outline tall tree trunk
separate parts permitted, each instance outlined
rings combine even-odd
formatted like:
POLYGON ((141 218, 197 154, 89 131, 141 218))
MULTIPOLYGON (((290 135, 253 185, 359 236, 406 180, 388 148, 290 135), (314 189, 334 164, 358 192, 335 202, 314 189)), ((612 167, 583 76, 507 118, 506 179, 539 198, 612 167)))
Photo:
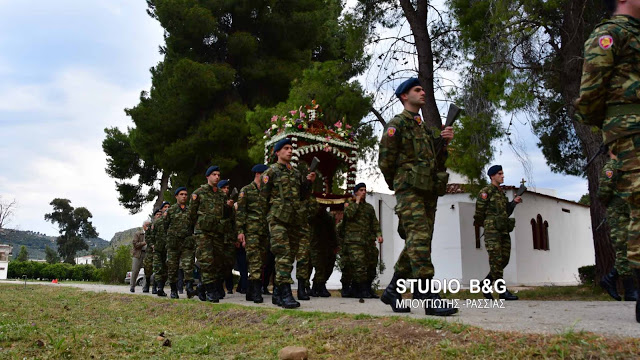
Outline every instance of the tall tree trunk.
POLYGON ((165 191, 168 189, 169 174, 167 171, 163 171, 161 178, 159 195, 154 204, 154 209, 158 209, 163 202, 164 200, 163 196, 165 191))
MULTIPOLYGON (((583 45, 586 38, 585 21, 583 15, 587 0, 571 0, 564 3, 564 20, 561 35, 562 78, 566 85, 562 94, 569 116, 573 119, 574 113, 573 102, 579 95, 583 58, 583 45)), ((599 176, 606 160, 605 156, 600 156, 586 169, 590 202, 591 224, 595 251, 596 271, 596 278, 598 279, 608 272, 614 264, 615 258, 615 252, 611 243, 607 226, 602 226, 596 232, 596 229, 606 217, 606 208, 598 199, 596 195, 599 187, 599 176)), ((591 128, 574 121, 573 125, 576 133, 582 145, 585 155, 590 158, 597 153, 602 142, 602 137, 600 133, 594 133, 591 128)))
POLYGON ((433 54, 431 44, 431 40, 427 26, 428 0, 418 0, 415 8, 410 0, 399 0, 412 32, 418 56, 418 78, 426 93, 426 103, 422 108, 422 112, 426 122, 430 126, 440 129, 442 125, 442 121, 437 106, 435 98, 434 79, 433 54))

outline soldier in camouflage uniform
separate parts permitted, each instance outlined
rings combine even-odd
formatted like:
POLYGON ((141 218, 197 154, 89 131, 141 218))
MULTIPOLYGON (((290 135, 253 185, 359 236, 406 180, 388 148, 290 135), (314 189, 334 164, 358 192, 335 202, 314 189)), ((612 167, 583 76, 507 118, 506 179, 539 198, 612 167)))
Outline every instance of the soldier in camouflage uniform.
MULTIPOLYGON (((597 26, 585 43, 584 63, 579 97, 576 102, 576 119, 581 123, 601 128, 604 142, 619 160, 617 186, 618 194, 629 204, 630 214, 627 254, 630 266, 640 281, 640 99, 637 90, 640 85, 640 70, 637 65, 640 60, 640 39, 638 34, 640 27, 640 3, 636 1, 608 0, 607 5, 614 15, 597 26)), ((640 323, 640 298, 636 303, 636 320, 640 323)))
POLYGON ((345 250, 344 237, 345 239, 345 228, 344 211, 343 213, 343 217, 336 226, 336 230, 339 252, 338 250, 339 260, 338 264, 341 272, 341 282, 342 286, 341 293, 341 297, 345 298, 349 298, 354 296, 352 286, 352 279, 353 275, 351 266, 349 266, 351 260, 348 256, 348 254, 345 250))
MULTIPOLYGON (((420 107, 426 103, 424 91, 417 78, 411 78, 400 85, 395 93, 404 106, 404 111, 387 123, 379 146, 379 167, 390 189, 394 190, 397 202, 396 212, 402 222, 407 235, 405 246, 396 263, 394 277, 381 298, 384 303, 390 305, 394 311, 407 312, 411 309, 396 307, 396 303, 401 297, 396 288, 397 280, 403 278, 413 278, 424 283, 433 277, 434 270, 431 258, 431 244, 438 196, 445 195, 448 175, 444 164, 447 156, 446 148, 436 152, 436 142, 449 141, 453 139, 453 128, 449 127, 444 129, 428 128, 418 113, 420 107)), ((428 306, 425 310, 426 314, 444 316, 455 314, 457 310, 438 301, 431 301, 430 304, 444 304, 439 307, 428 306)), ((412 295, 417 299, 440 299, 439 294, 416 292, 412 295)))
MULTIPOLYGON (((301 220, 300 229, 301 235, 298 245, 298 251, 296 255, 296 276, 298 284, 298 291, 297 289, 298 300, 310 300, 310 276, 312 271, 311 252, 311 241, 312 233, 310 224, 310 220, 316 210, 317 205, 314 196, 299 200, 301 205, 299 215, 301 220)), ((300 162, 296 169, 302 174, 308 173, 308 165, 304 162, 300 162)))
MULTIPOLYGON (((486 278, 492 283, 499 279, 503 279, 503 270, 509 263, 511 247, 511 243, 510 232, 513 231, 515 224, 515 219, 510 217, 518 203, 522 201, 520 197, 516 196, 513 201, 509 202, 500 185, 504 182, 504 173, 501 165, 494 165, 488 169, 488 175, 491 180, 491 184, 481 189, 480 193, 476 202, 476 209, 474 217, 474 225, 479 225, 484 227, 484 233, 485 243, 489 257, 490 271, 486 278)), ((509 290, 505 290, 505 292, 499 295, 501 299, 510 300, 518 300, 518 297, 509 292, 509 290)), ((491 292, 482 292, 487 299, 493 299, 491 292)))
MULTIPOLYGON (((145 284, 142 291, 144 293, 148 293, 151 282, 153 271, 153 259, 154 240, 155 232, 153 228, 153 222, 162 216, 162 211, 159 209, 154 212, 154 217, 145 234, 145 242, 147 243, 147 247, 146 254, 144 259, 143 264, 145 275, 145 284)), ((156 291, 153 293, 157 293, 157 289, 156 291)))
POLYGON ((263 303, 261 275, 266 263, 266 257, 268 245, 268 226, 263 212, 264 206, 263 202, 264 198, 260 197, 261 175, 269 168, 265 165, 259 164, 253 167, 254 180, 249 184, 243 187, 239 193, 236 223, 238 235, 237 236, 238 241, 245 247, 248 265, 249 279, 249 286, 246 293, 246 301, 252 301, 256 303, 263 303))
POLYGON ((191 299, 195 294, 193 287, 193 274, 195 243, 192 235, 193 229, 190 223, 188 215, 187 201, 188 193, 186 187, 179 187, 175 192, 177 203, 169 208, 163 224, 166 232, 167 261, 168 275, 168 279, 171 289, 170 297, 173 299, 179 299, 177 285, 179 267, 183 269, 187 291, 187 296, 191 299))
POLYGON ((225 227, 229 220, 231 209, 227 202, 225 194, 217 188, 217 184, 220 180, 220 171, 218 166, 210 166, 205 173, 208 182, 199 188, 191 195, 189 206, 189 218, 194 229, 198 251, 200 255, 199 260, 201 271, 201 280, 205 289, 207 301, 218 302, 225 294, 220 292, 223 278, 225 227))
POLYGON ((349 260, 345 265, 352 276, 352 285, 354 296, 360 298, 371 298, 370 290, 371 286, 368 275, 371 247, 372 243, 376 240, 381 244, 383 240, 379 223, 372 205, 366 202, 366 184, 360 183, 354 187, 354 197, 348 200, 345 204, 344 216, 343 220, 345 229, 344 228, 343 252, 349 260))
POLYGON ((164 231, 164 221, 166 217, 166 213, 170 206, 170 203, 165 201, 162 204, 160 208, 162 214, 158 219, 154 220, 152 224, 154 243, 153 261, 154 283, 154 293, 161 297, 167 296, 163 289, 167 278, 166 247, 166 231, 164 231))
MULTIPOLYGON (((236 258, 236 251, 237 237, 235 227, 235 212, 231 211, 229 219, 224 226, 224 251, 223 280, 227 288, 228 294, 233 294, 233 273, 232 273, 236 258)), ((229 180, 221 180, 217 185, 219 190, 225 195, 225 200, 230 202, 231 206, 233 206, 233 201, 229 196, 229 180)), ((222 292, 224 295, 224 288, 222 288, 222 292)))
POLYGON ((607 220, 610 230, 610 237, 613 243, 616 254, 615 264, 611 272, 606 275, 601 279, 600 284, 614 299, 620 301, 621 298, 617 291, 617 281, 619 276, 623 276, 623 283, 625 291, 624 295, 625 301, 637 301, 637 291, 627 257, 627 229, 629 222, 629 206, 617 193, 616 189, 617 171, 617 162, 614 155, 609 153, 611 158, 604 166, 600 177, 598 193, 598 197, 607 208, 607 220))
POLYGON ((299 245, 300 240, 303 236, 301 229, 307 218, 302 218, 299 214, 303 206, 301 202, 307 198, 311 191, 311 185, 317 175, 313 172, 307 175, 305 179, 298 170, 291 165, 291 159, 293 151, 290 139, 286 138, 276 143, 274 149, 278 162, 272 165, 262 176, 261 196, 265 198, 264 212, 267 216, 271 237, 271 250, 275 256, 276 267, 275 287, 272 302, 287 309, 301 306, 293 297, 291 291, 291 273, 299 245))
POLYGON ((315 213, 310 222, 312 233, 310 246, 311 252, 311 265, 315 270, 311 292, 311 296, 326 297, 331 296, 326 287, 326 283, 333 271, 336 259, 336 254, 338 246, 335 229, 335 218, 321 206, 316 206, 315 213))

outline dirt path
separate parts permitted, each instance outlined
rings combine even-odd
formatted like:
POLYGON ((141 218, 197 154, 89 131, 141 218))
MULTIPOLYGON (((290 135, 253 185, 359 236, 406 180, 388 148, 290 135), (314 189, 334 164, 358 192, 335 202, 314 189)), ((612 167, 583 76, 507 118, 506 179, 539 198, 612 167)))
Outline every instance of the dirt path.
MULTIPOLYGON (((640 338, 640 324, 635 321, 635 302, 595 301, 520 301, 505 302, 503 308, 477 308, 460 299, 459 304, 460 311, 457 315, 438 319, 481 327, 486 329, 500 331, 515 331, 531 333, 557 334, 571 330, 576 331, 588 331, 608 336, 620 336, 640 338)), ((417 309, 408 314, 394 314, 389 307, 376 299, 367 299, 361 304, 358 299, 348 299, 337 297, 329 298, 313 298, 309 301, 304 301, 299 309, 306 311, 339 312, 354 314, 364 313, 376 316, 407 316, 415 318, 425 318, 424 313, 417 309)), ((43 285, 76 287, 89 291, 119 293, 129 294, 129 286, 86 284, 73 283, 54 284, 42 282, 28 282, 27 286, 43 285)), ((227 295, 222 302, 261 307, 275 307, 271 302, 271 296, 265 296, 265 303, 261 304, 246 302, 242 294, 227 295)), ((150 294, 141 294, 141 288, 137 286, 135 296, 155 296, 150 294)), ((17 281, 0 281, 3 284, 17 284, 17 281)), ((198 301, 186 299, 186 295, 181 295, 180 301, 198 301)), ((159 301, 172 301, 169 299, 159 299, 159 301)))

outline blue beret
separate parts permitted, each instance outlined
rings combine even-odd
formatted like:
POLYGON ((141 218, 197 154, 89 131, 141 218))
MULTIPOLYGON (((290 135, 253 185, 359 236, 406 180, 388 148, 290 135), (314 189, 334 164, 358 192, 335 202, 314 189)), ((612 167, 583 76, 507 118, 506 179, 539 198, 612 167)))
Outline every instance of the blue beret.
POLYGON ((174 194, 176 197, 179 193, 179 192, 183 191, 187 191, 187 188, 183 186, 184 187, 180 187, 175 190, 174 194))
POLYGON ((366 184, 364 183, 359 183, 355 185, 354 189, 354 193, 357 192, 360 188, 365 187, 366 189, 366 184))
POLYGON ((208 177, 212 172, 216 171, 220 171, 218 166, 210 166, 205 173, 205 176, 208 177))
POLYGON ((274 153, 281 150, 285 145, 292 145, 291 139, 287 138, 284 138, 276 143, 274 146, 274 153))
POLYGON ((229 181, 227 178, 226 180, 222 180, 217 183, 217 187, 220 188, 224 187, 229 185, 229 181))
POLYGON ((395 95, 400 99, 400 95, 405 93, 415 86, 422 86, 417 78, 410 78, 399 85, 395 92, 395 95))
POLYGON ((263 164, 258 164, 254 166, 251 171, 254 173, 261 173, 265 172, 268 168, 268 166, 263 164))
POLYGON ((165 201, 161 204, 160 209, 160 210, 166 205, 171 205, 170 202, 166 201, 165 201))
POLYGON ((159 208, 154 211, 154 215, 158 213, 162 213, 162 208, 159 208))
POLYGON ((494 175, 500 171, 503 170, 501 165, 494 165, 490 167, 487 173, 489 177, 493 176, 494 175))

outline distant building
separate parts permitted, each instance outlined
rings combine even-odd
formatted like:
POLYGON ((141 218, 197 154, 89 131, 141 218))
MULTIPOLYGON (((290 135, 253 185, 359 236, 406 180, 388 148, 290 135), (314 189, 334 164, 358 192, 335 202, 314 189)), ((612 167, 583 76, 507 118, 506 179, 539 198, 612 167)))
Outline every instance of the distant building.
POLYGON ((9 245, 4 244, 0 244, 0 280, 2 280, 7 279, 8 267, 9 260, 12 253, 12 247, 9 245))
POLYGON ((86 255, 88 256, 76 257, 75 259, 75 263, 78 265, 82 265, 93 264, 93 261, 95 257, 92 255, 86 255))

